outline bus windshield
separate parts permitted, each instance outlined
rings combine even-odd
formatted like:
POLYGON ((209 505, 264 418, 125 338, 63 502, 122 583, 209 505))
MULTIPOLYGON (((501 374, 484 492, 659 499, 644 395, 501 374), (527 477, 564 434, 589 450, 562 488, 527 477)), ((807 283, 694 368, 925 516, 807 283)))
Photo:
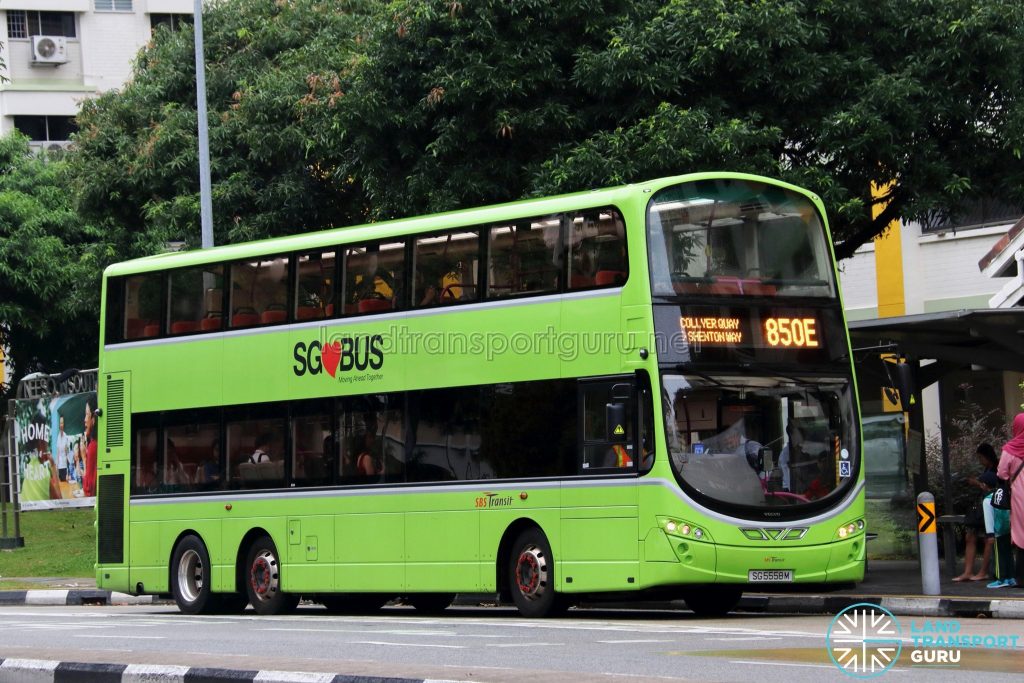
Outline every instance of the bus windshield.
POLYGON ((687 294, 763 296, 833 297, 835 292, 825 232, 821 218, 811 201, 802 195, 777 186, 747 180, 720 178, 673 185, 657 192, 648 206, 648 226, 653 294, 664 296, 687 294))
POLYGON ((857 478, 858 456, 854 436, 855 419, 850 381, 843 379, 798 378, 771 376, 697 376, 670 374, 663 377, 666 430, 672 468, 682 487, 714 508, 717 503, 756 509, 801 506, 836 494, 857 478))

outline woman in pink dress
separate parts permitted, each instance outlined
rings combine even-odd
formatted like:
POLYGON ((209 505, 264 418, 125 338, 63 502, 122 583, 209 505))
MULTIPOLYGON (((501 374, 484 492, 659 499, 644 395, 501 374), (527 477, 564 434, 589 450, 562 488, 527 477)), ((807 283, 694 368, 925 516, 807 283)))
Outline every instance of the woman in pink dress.
POLYGON ((85 473, 83 479, 83 496, 88 497, 95 496, 97 469, 97 449, 95 416, 91 403, 87 401, 85 409, 85 416, 84 420, 86 444, 85 449, 85 473))
POLYGON ((1024 465, 1024 412, 1014 418, 1012 430, 1014 436, 1004 446, 996 475, 1003 481, 1014 479, 1011 490, 1012 507, 1010 514, 1011 542, 1014 547, 1015 573, 1017 588, 1024 588, 1024 474, 1016 476, 1024 465))

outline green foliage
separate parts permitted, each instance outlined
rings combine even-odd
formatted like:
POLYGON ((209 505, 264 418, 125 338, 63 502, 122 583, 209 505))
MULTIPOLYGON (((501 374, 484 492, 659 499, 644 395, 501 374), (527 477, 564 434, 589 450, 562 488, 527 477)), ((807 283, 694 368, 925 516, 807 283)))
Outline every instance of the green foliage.
MULTIPOLYGON (((342 67, 351 59, 364 1, 292 0, 229 0, 210 5, 203 15, 215 242, 223 244, 311 230, 356 220, 349 208, 354 190, 351 182, 336 181, 311 150, 299 105, 309 88, 321 85, 316 73, 325 63, 342 67)), ((174 31, 161 28, 136 62, 133 80, 120 91, 107 93, 83 104, 72 162, 81 212, 110 226, 112 240, 121 246, 124 257, 152 253, 169 241, 183 241, 190 247, 199 245, 198 151, 195 94, 194 37, 190 26, 174 31)), ((337 85, 338 75, 327 77, 327 89, 337 85)))
POLYGON ((85 223, 75 211, 67 189, 69 183, 66 165, 63 161, 32 156, 25 136, 15 133, 0 139, 0 292, 0 345, 8 348, 15 375, 2 392, 7 393, 36 360, 52 371, 73 367, 93 367, 97 353, 100 269, 113 256, 100 245, 102 236, 95 228, 85 223))
POLYGON ((844 2, 675 0, 545 2, 541 0, 461 2, 397 0, 375 17, 358 59, 342 85, 347 96, 339 103, 311 93, 309 117, 317 119, 315 146, 342 178, 354 178, 364 187, 376 218, 640 180, 665 174, 712 169, 754 171, 787 179, 817 191, 827 202, 841 258, 878 233, 894 218, 921 218, 937 212, 953 213, 980 196, 996 196, 1008 201, 1024 199, 1024 167, 1019 163, 1024 121, 1024 56, 1017 47, 1024 39, 1024 6, 1017 0, 849 0, 844 2), (892 182, 887 209, 872 220, 870 186, 892 182))

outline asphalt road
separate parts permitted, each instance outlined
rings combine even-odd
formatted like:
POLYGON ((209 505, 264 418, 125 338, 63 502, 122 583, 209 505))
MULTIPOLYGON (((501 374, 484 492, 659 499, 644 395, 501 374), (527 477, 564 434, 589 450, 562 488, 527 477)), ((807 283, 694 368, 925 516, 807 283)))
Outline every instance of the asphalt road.
MULTIPOLYGON (((251 670, 298 671, 522 683, 524 674, 540 681, 595 681, 668 680, 719 681, 784 680, 788 683, 851 679, 832 664, 825 643, 832 616, 738 615, 722 619, 700 619, 686 612, 573 610, 566 619, 526 620, 503 608, 451 609, 442 617, 423 617, 406 608, 389 608, 372 617, 333 616, 312 605, 283 617, 259 617, 250 612, 239 616, 194 617, 181 615, 170 606, 90 607, 0 606, 0 656, 68 661, 224 667, 251 670)), ((958 665, 944 669, 912 663, 910 634, 931 620, 902 618, 904 651, 896 667, 883 675, 897 681, 1003 681, 1020 681, 1024 668, 1024 622, 1013 620, 959 620, 960 635, 1019 636, 1014 649, 963 649, 958 665)))

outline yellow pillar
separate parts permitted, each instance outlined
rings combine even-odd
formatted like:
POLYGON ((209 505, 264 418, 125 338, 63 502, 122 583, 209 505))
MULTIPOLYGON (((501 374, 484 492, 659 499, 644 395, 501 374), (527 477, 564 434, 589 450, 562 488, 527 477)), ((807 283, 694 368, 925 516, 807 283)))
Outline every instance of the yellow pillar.
MULTIPOLYGON (((879 318, 901 316, 906 313, 901 238, 901 227, 899 221, 893 220, 888 226, 884 234, 875 238, 876 283, 879 318)), ((872 183, 872 198, 878 198, 886 192, 887 187, 880 187, 872 183)), ((872 218, 877 217, 885 207, 881 204, 875 204, 872 209, 872 218)))

